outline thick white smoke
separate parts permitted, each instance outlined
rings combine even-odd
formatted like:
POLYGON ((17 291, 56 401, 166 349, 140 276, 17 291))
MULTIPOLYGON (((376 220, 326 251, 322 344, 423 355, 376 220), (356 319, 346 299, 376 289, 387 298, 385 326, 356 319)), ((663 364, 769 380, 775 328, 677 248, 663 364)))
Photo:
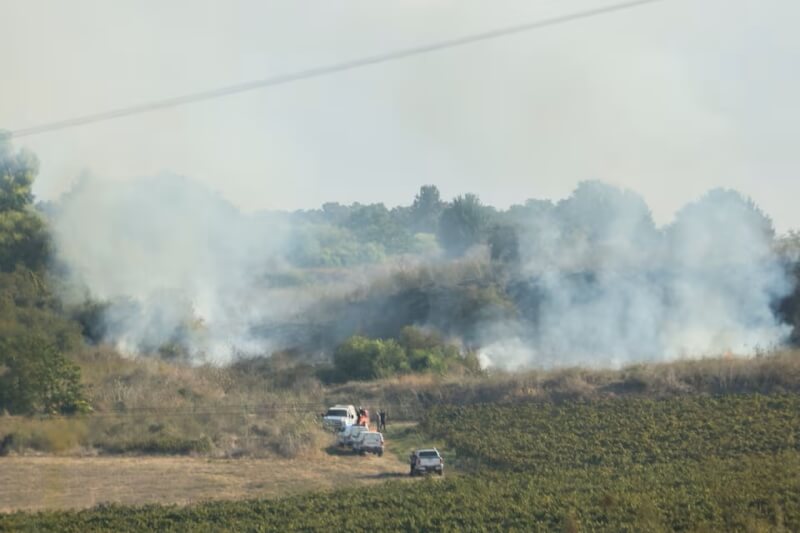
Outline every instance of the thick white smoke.
POLYGON ((484 364, 504 367, 570 365, 618 366, 630 362, 727 353, 748 354, 778 346, 786 340, 791 328, 775 319, 772 304, 792 291, 791 281, 772 249, 773 233, 770 221, 750 202, 734 191, 716 190, 682 209, 668 227, 657 229, 643 200, 635 195, 597 182, 582 183, 571 197, 528 220, 520 241, 524 275, 535 294, 534 322, 524 321, 488 325, 484 335, 487 343, 481 353, 484 364))
POLYGON ((276 290, 271 290, 261 278, 265 273, 280 268, 286 235, 284 225, 265 216, 246 216, 215 194, 185 178, 173 176, 160 177, 116 184, 86 178, 59 201, 53 223, 60 260, 66 264, 77 283, 85 285, 92 298, 112 302, 105 314, 107 335, 122 348, 134 352, 144 349, 153 349, 170 342, 187 345, 191 351, 217 358, 229 356, 232 350, 263 351, 270 349, 265 339, 252 335, 250 329, 255 321, 264 319, 272 313, 290 313, 297 302, 276 290))
MULTIPOLYGON (((773 304, 792 290, 789 277, 773 252, 773 228, 768 218, 738 193, 717 189, 678 212, 672 224, 657 229, 645 202, 636 194, 597 182, 586 182, 559 204, 532 201, 518 218, 520 264, 508 291, 518 312, 518 318, 486 319, 480 326, 481 359, 486 366, 515 367, 579 365, 601 366, 730 352, 745 354, 782 344, 790 329, 775 318, 773 304)), ((271 214, 244 215, 217 195, 183 177, 163 176, 120 184, 86 179, 61 199, 54 212, 54 230, 60 258, 76 281, 92 298, 111 302, 103 317, 106 339, 131 352, 154 351, 168 344, 184 347, 193 355, 224 361, 237 352, 269 354, 272 350, 301 345, 315 334, 315 315, 328 296, 340 298, 356 286, 366 287, 372 278, 391 276, 393 262, 373 267, 368 271, 337 271, 337 279, 314 284, 272 283, 277 274, 296 272, 287 261, 299 233, 290 216, 271 214)), ((341 315, 318 320, 333 321, 335 333, 326 342, 358 332, 361 318, 341 315)), ((377 304, 352 313, 393 313, 388 302, 382 309, 377 304)), ((430 315, 417 323, 438 321, 430 315)))

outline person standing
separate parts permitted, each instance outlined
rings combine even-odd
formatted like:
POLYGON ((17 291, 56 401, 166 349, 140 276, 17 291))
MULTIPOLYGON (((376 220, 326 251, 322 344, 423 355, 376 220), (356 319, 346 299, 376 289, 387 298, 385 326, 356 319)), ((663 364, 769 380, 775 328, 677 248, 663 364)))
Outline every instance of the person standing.
POLYGON ((379 430, 385 430, 386 426, 386 414, 385 410, 381 410, 379 413, 379 430))

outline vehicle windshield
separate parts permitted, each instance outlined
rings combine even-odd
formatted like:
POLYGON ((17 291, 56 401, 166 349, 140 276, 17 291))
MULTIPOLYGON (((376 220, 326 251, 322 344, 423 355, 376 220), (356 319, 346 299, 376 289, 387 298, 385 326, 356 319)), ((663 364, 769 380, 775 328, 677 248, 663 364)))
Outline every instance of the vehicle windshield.
POLYGON ((421 451, 420 453, 419 451, 419 456, 423 458, 435 458, 439 457, 439 456, 438 452, 434 451, 421 451))
POLYGON ((329 409, 326 414, 326 416, 331 417, 346 417, 347 415, 347 410, 345 409, 329 409))

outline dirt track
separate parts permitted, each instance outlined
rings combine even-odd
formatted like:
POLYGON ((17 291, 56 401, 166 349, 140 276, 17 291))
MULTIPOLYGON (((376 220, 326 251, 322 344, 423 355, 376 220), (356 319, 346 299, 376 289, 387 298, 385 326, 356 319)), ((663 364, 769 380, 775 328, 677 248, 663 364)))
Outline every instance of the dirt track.
POLYGON ((84 508, 107 502, 131 504, 160 503, 184 504, 201 500, 275 497, 310 490, 328 489, 406 477, 407 467, 393 454, 386 454, 382 457, 321 454, 317 457, 303 460, 267 459, 240 459, 234 460, 180 457, 8 457, 0 458, 0 511, 84 508))

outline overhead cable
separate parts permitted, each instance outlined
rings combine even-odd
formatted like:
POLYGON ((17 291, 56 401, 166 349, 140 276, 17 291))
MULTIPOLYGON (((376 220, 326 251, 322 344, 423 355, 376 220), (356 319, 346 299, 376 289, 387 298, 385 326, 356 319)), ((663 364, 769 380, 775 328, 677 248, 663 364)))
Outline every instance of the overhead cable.
POLYGON ((9 135, 15 138, 34 135, 139 114, 205 101, 255 90, 323 76, 368 66, 494 39, 621 11, 659 2, 666 0, 635 0, 582 11, 465 36, 342 62, 222 87, 111 110, 38 125, 11 131, 9 135))

